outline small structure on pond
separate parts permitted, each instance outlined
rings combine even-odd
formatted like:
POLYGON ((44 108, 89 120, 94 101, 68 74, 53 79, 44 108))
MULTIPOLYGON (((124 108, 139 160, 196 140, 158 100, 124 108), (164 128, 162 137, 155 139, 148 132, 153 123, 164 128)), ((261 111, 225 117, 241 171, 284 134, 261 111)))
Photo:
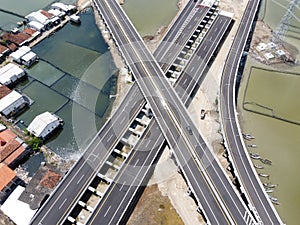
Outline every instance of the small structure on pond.
POLYGON ((29 125, 27 129, 28 131, 37 137, 42 139, 44 140, 52 133, 58 128, 62 126, 63 125, 63 121, 57 116, 49 112, 45 112, 41 114, 35 117, 35 118, 29 125))

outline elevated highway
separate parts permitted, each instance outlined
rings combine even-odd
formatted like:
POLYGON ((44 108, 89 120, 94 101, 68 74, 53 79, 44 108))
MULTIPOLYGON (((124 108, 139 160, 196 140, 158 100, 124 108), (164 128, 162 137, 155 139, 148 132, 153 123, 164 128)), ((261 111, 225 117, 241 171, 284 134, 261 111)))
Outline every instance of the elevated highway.
POLYGON ((220 109, 222 122, 227 148, 236 173, 241 186, 241 190, 245 196, 255 216, 261 224, 283 224, 270 200, 268 198, 252 164, 243 141, 241 131, 239 127, 236 105, 237 93, 236 82, 240 61, 250 32, 252 28, 253 22, 259 6, 260 0, 249 0, 245 11, 231 47, 231 49, 227 57, 223 72, 220 94, 220 109))
POLYGON ((175 156, 180 164, 183 172, 188 179, 188 182, 197 200, 198 204, 208 204, 204 208, 205 213, 210 214, 209 219, 212 224, 236 223, 240 224, 245 223, 245 214, 249 223, 253 223, 252 218, 247 216, 248 210, 236 194, 234 190, 214 156, 208 149, 205 143, 190 118, 185 108, 178 98, 175 92, 170 86, 156 62, 145 46, 140 37, 118 4, 114 1, 95 1, 96 6, 103 16, 107 24, 110 28, 117 43, 119 43, 119 48, 123 55, 127 60, 139 86, 152 110, 155 117, 164 135, 175 154, 175 156), (203 162, 209 162, 206 166, 203 162), (201 201, 198 197, 201 196, 201 201))
MULTIPOLYGON (((145 185, 147 178, 150 175, 154 165, 152 163, 148 164, 147 161, 151 159, 154 160, 153 154, 158 153, 156 146, 164 146, 166 143, 164 138, 155 120, 153 120, 154 125, 148 128, 150 137, 147 135, 143 136, 138 146, 129 162, 126 164, 110 188, 108 193, 101 201, 96 210, 89 220, 87 224, 98 224, 101 220, 100 224, 124 224, 128 216, 127 212, 132 210, 133 205, 132 200, 138 191, 145 185)), ((208 60, 209 60, 213 50, 205 52, 201 46, 207 44, 211 37, 217 37, 211 44, 216 48, 221 38, 217 38, 223 35, 232 18, 221 16, 216 21, 198 49, 195 54, 199 57, 194 57, 186 68, 182 75, 182 79, 188 79, 185 83, 185 85, 194 86, 198 79, 203 79, 204 74, 201 73, 201 69, 192 73, 188 73, 196 62, 206 64, 208 60), (219 27, 222 23, 222 29, 215 30, 214 28, 219 27)), ((183 96, 189 95, 185 92, 177 92, 184 103, 188 103, 187 99, 183 100, 183 96)), ((179 79, 175 85, 179 90, 183 89, 178 87, 180 84, 179 79)), ((189 94, 192 94, 192 89, 188 87, 189 94)))

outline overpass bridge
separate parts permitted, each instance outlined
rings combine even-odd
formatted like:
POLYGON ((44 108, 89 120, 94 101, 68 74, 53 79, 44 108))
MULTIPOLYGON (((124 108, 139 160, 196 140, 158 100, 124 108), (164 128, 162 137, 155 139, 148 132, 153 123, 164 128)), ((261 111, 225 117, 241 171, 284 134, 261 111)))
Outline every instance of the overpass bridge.
MULTIPOLYGON (((120 50, 127 61, 132 72, 148 104, 149 104, 162 132, 173 150, 192 191, 199 205, 207 204, 204 208, 205 213, 210 213, 209 220, 211 224, 234 223, 246 223, 245 214, 249 220, 247 215, 248 209, 238 197, 228 179, 225 175, 214 155, 209 151, 203 139, 200 135, 174 90, 170 86, 152 55, 151 55, 138 34, 118 4, 114 1, 95 1, 96 6, 103 16, 113 35, 113 37, 119 45, 120 50), (208 162, 209 166, 203 163, 208 162)), ((250 216, 249 223, 253 223, 250 216)))
POLYGON ((253 28, 253 23, 259 6, 260 0, 249 0, 245 11, 225 63, 222 78, 220 90, 220 107, 222 126, 226 147, 228 151, 230 160, 231 161, 239 182, 242 193, 245 195, 245 198, 254 214, 260 224, 283 224, 280 218, 270 200, 267 196, 256 172, 253 166, 245 145, 242 139, 242 134, 239 125, 236 107, 237 92, 236 81, 239 70, 240 61, 250 32, 253 28))

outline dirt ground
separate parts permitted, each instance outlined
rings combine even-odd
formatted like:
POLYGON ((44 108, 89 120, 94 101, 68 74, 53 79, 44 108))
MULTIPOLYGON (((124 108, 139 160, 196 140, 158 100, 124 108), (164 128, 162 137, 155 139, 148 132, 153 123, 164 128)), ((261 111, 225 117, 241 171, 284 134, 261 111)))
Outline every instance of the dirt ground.
POLYGON ((167 196, 163 196, 159 190, 157 185, 151 185, 146 188, 135 209, 133 214, 135 215, 130 218, 127 224, 130 225, 138 225, 142 224, 147 225, 156 225, 160 224, 167 225, 183 225, 183 222, 178 215, 172 205, 170 201, 167 196))

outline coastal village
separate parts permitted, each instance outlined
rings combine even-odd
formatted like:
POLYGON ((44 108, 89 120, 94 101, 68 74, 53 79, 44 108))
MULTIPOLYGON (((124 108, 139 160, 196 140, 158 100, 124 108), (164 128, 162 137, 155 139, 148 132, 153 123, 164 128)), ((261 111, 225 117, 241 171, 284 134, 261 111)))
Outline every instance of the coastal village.
POLYGON ((0 33, 0 61, 1 65, 0 72, 0 142, 0 197, 1 211, 12 220, 1 216, 1 224, 9 224, 13 222, 15 224, 28 224, 33 215, 43 202, 51 193, 73 162, 66 162, 42 144, 63 126, 63 120, 56 115, 47 111, 35 117, 29 125, 26 130, 21 130, 16 124, 23 121, 16 121, 15 118, 27 109, 35 100, 15 89, 15 85, 27 78, 27 69, 39 62, 39 58, 37 54, 32 51, 31 47, 42 41, 57 30, 61 29, 66 23, 71 22, 76 24, 80 24, 77 7, 73 5, 68 5, 58 2, 52 4, 49 10, 40 10, 33 12, 26 16, 24 20, 17 23, 14 29, 0 33), (31 177, 19 166, 38 151, 44 152, 45 162, 42 163, 38 171, 31 177), (14 212, 18 210, 18 215, 14 212))

